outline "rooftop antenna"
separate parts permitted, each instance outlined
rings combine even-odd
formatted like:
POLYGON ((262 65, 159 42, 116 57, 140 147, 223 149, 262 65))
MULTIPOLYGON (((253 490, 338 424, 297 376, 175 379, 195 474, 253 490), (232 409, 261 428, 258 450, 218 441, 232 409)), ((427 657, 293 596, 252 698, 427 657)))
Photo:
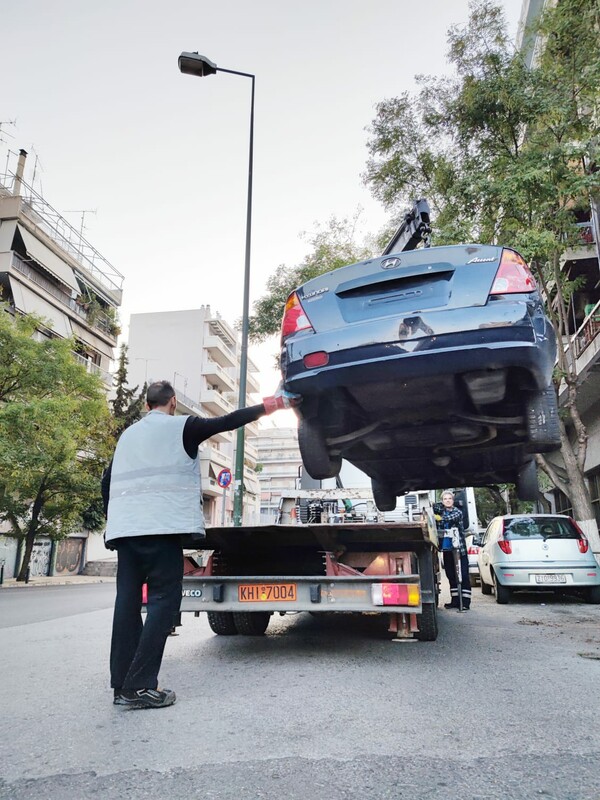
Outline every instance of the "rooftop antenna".
POLYGON ((17 122, 16 118, 13 120, 8 120, 0 121, 0 142, 6 142, 6 140, 2 137, 7 136, 13 139, 15 138, 13 134, 7 132, 2 130, 2 126, 9 125, 15 127, 17 122))
POLYGON ((79 210, 68 210, 64 213, 80 213, 81 215, 80 236, 83 240, 83 235, 85 228, 85 214, 97 214, 97 209, 87 209, 83 210, 77 209, 79 210))

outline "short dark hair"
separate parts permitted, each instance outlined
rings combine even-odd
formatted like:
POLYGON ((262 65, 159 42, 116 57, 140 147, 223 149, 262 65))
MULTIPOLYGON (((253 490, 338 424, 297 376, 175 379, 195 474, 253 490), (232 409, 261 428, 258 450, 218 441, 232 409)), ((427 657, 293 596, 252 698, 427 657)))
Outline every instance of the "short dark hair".
POLYGON ((146 401, 150 409, 167 405, 170 399, 175 396, 175 391, 171 383, 165 380, 163 380, 154 382, 147 388, 146 401))

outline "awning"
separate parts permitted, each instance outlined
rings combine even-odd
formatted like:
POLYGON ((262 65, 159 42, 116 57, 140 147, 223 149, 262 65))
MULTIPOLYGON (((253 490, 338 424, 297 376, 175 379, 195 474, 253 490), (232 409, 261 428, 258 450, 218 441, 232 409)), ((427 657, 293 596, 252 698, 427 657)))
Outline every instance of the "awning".
POLYGON ((13 250, 12 245, 17 224, 15 220, 5 220, 0 222, 0 252, 7 252, 13 250))
POLYGON ((113 347, 101 338, 93 333, 84 326, 71 319, 71 324, 74 335, 83 342, 102 354, 107 356, 112 359, 113 357, 113 347))
POLYGON ((47 320, 50 326, 56 334, 64 338, 69 338, 73 335, 69 317, 27 287, 20 283, 12 277, 9 278, 15 308, 19 311, 26 314, 35 314, 47 320))
POLYGON ((72 267, 60 258, 51 250, 22 226, 22 225, 18 225, 18 229, 23 239, 27 254, 46 269, 59 280, 67 286, 73 289, 79 294, 80 288, 73 271, 72 267))

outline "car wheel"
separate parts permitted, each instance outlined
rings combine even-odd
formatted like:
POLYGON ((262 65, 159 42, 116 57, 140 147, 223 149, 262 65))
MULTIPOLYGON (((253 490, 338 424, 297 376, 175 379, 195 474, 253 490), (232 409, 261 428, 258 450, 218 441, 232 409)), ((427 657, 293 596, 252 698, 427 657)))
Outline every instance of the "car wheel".
POLYGON ((584 595, 586 603, 591 604, 600 604, 600 586, 595 586, 586 590, 584 595))
POLYGON ((233 616, 237 632, 242 635, 260 636, 264 634, 268 626, 271 614, 268 612, 233 612, 233 616))
POLYGON ((493 587, 484 581, 482 576, 480 574, 480 581, 481 591, 483 595, 491 595, 492 593, 493 587))
POLYGON ((539 492, 536 466, 535 461, 532 460, 527 462, 520 468, 517 479, 517 494, 520 500, 532 501, 537 499, 539 492))
POLYGON ((493 577, 495 594, 496 602, 498 604, 508 604, 510 600, 511 594, 511 590, 507 587, 502 585, 498 580, 494 572, 492 576, 493 577))
POLYGON ((536 393, 529 398, 526 405, 526 414, 527 428, 531 451, 540 453, 553 451, 559 448, 561 444, 559 419, 556 393, 552 385, 536 393))
POLYGON ((331 456, 327 449, 323 433, 316 423, 311 420, 301 419, 298 428, 298 439, 300 452, 304 466, 311 477, 316 480, 321 480, 337 476, 340 470, 342 461, 341 456, 331 456))
POLYGON ((387 512, 395 510, 397 502, 397 497, 394 491, 386 484, 373 479, 371 480, 372 490, 375 503, 380 512, 387 512))

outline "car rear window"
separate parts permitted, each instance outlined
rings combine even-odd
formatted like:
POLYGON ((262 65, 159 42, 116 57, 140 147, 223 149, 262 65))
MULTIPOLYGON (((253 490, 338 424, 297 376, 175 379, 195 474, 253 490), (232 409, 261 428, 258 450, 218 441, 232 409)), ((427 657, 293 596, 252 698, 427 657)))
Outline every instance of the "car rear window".
POLYGON ((504 538, 509 540, 520 539, 545 539, 549 538, 572 539, 577 539, 581 536, 570 520, 559 518, 552 519, 540 517, 523 517, 518 519, 509 519, 505 520, 504 529, 504 538))

